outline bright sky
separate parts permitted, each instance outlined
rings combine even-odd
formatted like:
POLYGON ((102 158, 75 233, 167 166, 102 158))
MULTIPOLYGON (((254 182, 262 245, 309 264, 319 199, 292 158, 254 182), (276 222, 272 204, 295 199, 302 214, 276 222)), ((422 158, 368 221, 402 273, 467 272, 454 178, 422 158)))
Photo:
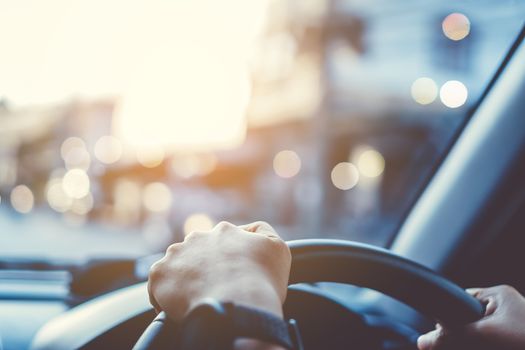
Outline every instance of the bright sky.
POLYGON ((21 105, 60 102, 74 96, 92 97, 117 96, 121 98, 116 123, 116 132, 127 141, 134 143, 150 142, 153 136, 157 142, 174 143, 222 142, 238 137, 243 128, 244 109, 249 99, 249 83, 245 62, 253 41, 264 19, 266 0, 116 0, 112 1, 104 0, 0 0, 0 96, 4 96, 15 105, 21 105), (195 141, 196 134, 191 131, 200 127, 199 142, 195 141), (224 124, 230 125, 227 132, 224 124))

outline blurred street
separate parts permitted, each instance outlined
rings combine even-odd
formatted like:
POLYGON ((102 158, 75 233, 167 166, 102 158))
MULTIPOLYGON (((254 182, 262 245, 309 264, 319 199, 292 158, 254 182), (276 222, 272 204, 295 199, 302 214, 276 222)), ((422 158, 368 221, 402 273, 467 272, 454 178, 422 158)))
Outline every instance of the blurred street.
POLYGON ((260 220, 269 221, 285 239, 320 237, 350 239, 387 247, 399 225, 478 100, 521 27, 525 4, 507 1, 479 7, 475 2, 452 3, 435 0, 426 2, 354 1, 252 1, 138 2, 96 0, 91 2, 60 2, 30 7, 15 3, 0 15, 0 134, 0 257, 80 260, 96 256, 138 256, 161 251, 194 230, 207 230, 223 219, 239 224, 260 220), (34 32, 28 31, 25 23, 34 23, 34 32))

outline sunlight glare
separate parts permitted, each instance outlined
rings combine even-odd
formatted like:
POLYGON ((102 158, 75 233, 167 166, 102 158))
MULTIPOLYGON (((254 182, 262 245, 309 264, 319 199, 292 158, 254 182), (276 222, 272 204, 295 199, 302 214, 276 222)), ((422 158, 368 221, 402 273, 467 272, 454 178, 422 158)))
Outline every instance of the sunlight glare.
MULTIPOLYGON (((230 51, 233 57, 238 57, 250 50, 254 37, 260 32, 266 14, 267 0, 226 0, 222 1, 208 0, 179 1, 149 0, 128 1, 122 0, 106 1, 102 0, 80 1, 53 0, 49 2, 30 1, 30 6, 25 1, 5 3, 0 12, 0 41, 2 45, 2 64, 0 68, 0 93, 16 105, 43 104, 61 102, 76 97, 120 96, 129 85, 129 79, 135 75, 137 67, 152 50, 152 46, 176 46, 181 53, 185 48, 177 36, 186 37, 186 41, 202 41, 204 45, 220 43, 223 51, 230 51), (92 25, 95 17, 97 25, 92 25)), ((167 60, 168 65, 157 69, 173 67, 167 60)), ((217 57, 217 52, 209 58, 217 57)))
POLYGON ((229 149, 239 146, 244 140, 246 131, 245 112, 250 96, 250 84, 247 61, 253 36, 242 29, 252 27, 251 21, 256 22, 264 15, 264 11, 255 12, 253 4, 235 0, 236 1, 218 4, 212 1, 201 2, 193 8, 188 4, 184 11, 195 11, 201 20, 197 23, 185 17, 182 11, 173 12, 171 17, 158 19, 170 29, 168 33, 156 32, 158 39, 150 47, 134 71, 115 111, 114 130, 124 143, 136 147, 153 142, 163 145, 167 152, 179 150, 202 151, 213 149, 229 149), (226 10, 235 3, 235 11, 226 10), (237 11, 242 11, 249 18, 244 18, 237 11), (218 17, 213 15, 212 8, 217 10, 218 17))

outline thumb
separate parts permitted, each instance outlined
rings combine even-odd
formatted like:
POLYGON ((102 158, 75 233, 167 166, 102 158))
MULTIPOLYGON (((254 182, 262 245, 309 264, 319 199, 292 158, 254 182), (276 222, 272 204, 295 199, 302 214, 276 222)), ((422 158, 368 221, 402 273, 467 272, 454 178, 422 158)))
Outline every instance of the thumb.
POLYGON ((431 350, 438 349, 439 346, 443 344, 445 336, 444 330, 441 328, 436 329, 430 332, 420 336, 417 341, 417 345, 419 350, 431 350))

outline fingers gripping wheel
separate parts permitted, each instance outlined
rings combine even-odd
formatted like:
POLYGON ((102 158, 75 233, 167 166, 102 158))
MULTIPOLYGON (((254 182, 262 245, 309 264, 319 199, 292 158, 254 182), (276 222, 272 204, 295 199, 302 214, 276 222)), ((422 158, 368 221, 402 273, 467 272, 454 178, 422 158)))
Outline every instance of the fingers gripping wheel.
MULTIPOLYGON (((484 308, 482 304, 459 287, 426 267, 391 253, 387 250, 360 243, 338 240, 316 239, 312 240, 300 240, 288 242, 292 255, 292 263, 289 284, 308 282, 333 282, 349 284, 374 289, 403 302, 437 321, 446 327, 456 327, 477 320, 483 316, 484 308)), ((169 337, 173 330, 169 332, 162 330, 171 325, 165 321, 155 320, 145 333, 150 331, 152 344, 160 343, 169 345, 169 340, 160 338, 169 337)), ((148 347, 152 349, 158 347, 148 347)))

